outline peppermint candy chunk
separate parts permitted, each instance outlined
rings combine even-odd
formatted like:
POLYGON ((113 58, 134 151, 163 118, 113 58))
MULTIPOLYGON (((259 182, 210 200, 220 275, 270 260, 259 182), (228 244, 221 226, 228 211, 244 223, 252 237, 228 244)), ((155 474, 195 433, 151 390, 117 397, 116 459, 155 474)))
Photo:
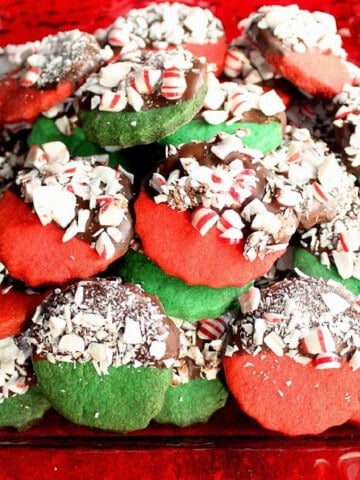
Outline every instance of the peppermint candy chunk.
POLYGON ((302 338, 301 345, 304 351, 308 353, 315 354, 319 354, 327 352, 334 352, 336 349, 335 341, 330 331, 327 327, 323 326, 319 326, 311 330, 309 334, 302 338))
POLYGON ((138 71, 134 73, 133 77, 130 82, 131 87, 133 87, 138 93, 143 94, 150 94, 154 91, 156 84, 160 81, 161 77, 161 70, 156 69, 148 67, 144 67, 143 69, 138 71))
POLYGON ((261 292, 259 288, 255 287, 251 287, 239 297, 239 302, 242 314, 246 314, 253 311, 254 311, 259 307, 261 299, 261 292))
POLYGON ((176 67, 172 67, 164 70, 163 73, 161 90, 160 92, 163 97, 170 100, 176 100, 180 99, 183 95, 187 87, 185 76, 183 71, 176 67))
POLYGON ((119 112, 124 110, 127 104, 127 98, 124 92, 113 92, 107 89, 101 97, 99 106, 99 110, 106 111, 115 112, 119 112))
POLYGON ((218 222, 219 216, 215 211, 209 208, 203 207, 199 207, 192 212, 192 226, 196 228, 202 236, 206 235, 210 230, 218 222))
POLYGON ((228 209, 221 214, 219 219, 217 223, 217 227, 221 232, 225 232, 227 230, 231 228, 234 228, 240 230, 244 227, 244 224, 239 213, 234 210, 228 209))
POLYGON ((227 322, 221 317, 214 319, 207 319, 200 321, 200 325, 197 334, 201 339, 206 340, 215 340, 221 338, 225 332, 227 327, 227 322))
POLYGON ((34 86, 37 82, 40 77, 42 72, 41 68, 33 66, 35 67, 28 68, 20 81, 20 85, 28 88, 34 86))
POLYGON ((243 67, 249 63, 248 59, 246 57, 242 51, 236 48, 232 48, 227 51, 225 58, 224 73, 227 77, 234 78, 238 77, 242 73, 243 67))
POLYGON ((242 231, 237 228, 233 227, 231 227, 220 233, 219 238, 224 242, 230 245, 235 245, 240 243, 243 238, 243 234, 242 231))
POLYGON ((325 352, 326 353, 318 354, 313 361, 313 364, 316 369, 333 369, 340 368, 341 366, 341 359, 337 354, 333 353, 325 352))

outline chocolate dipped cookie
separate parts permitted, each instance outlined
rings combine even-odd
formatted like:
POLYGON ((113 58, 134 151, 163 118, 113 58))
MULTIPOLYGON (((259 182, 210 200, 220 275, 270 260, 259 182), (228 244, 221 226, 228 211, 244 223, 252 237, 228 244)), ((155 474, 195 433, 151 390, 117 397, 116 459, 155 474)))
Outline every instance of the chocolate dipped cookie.
POLYGON ((33 364, 40 388, 56 410, 74 423, 108 431, 128 432, 146 427, 162 408, 166 392, 172 380, 171 367, 179 353, 179 332, 171 320, 166 317, 157 299, 145 293, 137 285, 123 284, 120 278, 95 278, 74 283, 63 290, 58 289, 45 299, 33 318, 31 339, 33 364))

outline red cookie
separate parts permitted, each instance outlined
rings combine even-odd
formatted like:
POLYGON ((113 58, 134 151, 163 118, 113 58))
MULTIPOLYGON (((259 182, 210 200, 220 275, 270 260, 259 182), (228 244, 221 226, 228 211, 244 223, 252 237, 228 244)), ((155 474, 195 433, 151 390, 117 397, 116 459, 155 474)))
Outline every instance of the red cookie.
POLYGON ((240 297, 241 313, 235 322, 223 364, 227 384, 242 410, 255 419, 266 428, 292 436, 318 434, 329 428, 346 422, 359 410, 360 378, 359 362, 360 352, 357 348, 360 331, 359 323, 360 317, 356 296, 336 282, 307 278, 286 279, 259 290, 254 287, 240 297))
POLYGON ((122 171, 107 166, 103 157, 70 157, 64 144, 60 142, 50 142, 43 145, 42 149, 36 146, 32 147, 25 162, 26 168, 18 173, 17 181, 21 186, 22 199, 18 188, 14 187, 5 191, 0 201, 0 259, 7 268, 11 276, 33 287, 66 283, 73 279, 86 278, 104 270, 107 266, 126 252, 133 233, 131 216, 128 207, 132 196, 130 180, 122 171))
POLYGON ((171 3, 163 2, 158 4, 153 3, 143 8, 132 8, 124 17, 118 17, 114 23, 107 28, 105 32, 100 32, 99 36, 101 43, 107 42, 122 59, 131 59, 138 49, 163 50, 180 47, 190 51, 195 57, 205 57, 208 64, 213 63, 216 74, 220 75, 223 71, 226 48, 226 40, 224 28, 221 22, 209 9, 196 6, 191 6, 176 2, 171 3))
POLYGON ((31 294, 14 288, 8 291, 4 288, 0 288, 0 307, 1 311, 0 334, 0 339, 19 334, 19 333, 23 332, 26 325, 34 313, 37 306, 42 302, 44 295, 36 293, 31 294))
POLYGON ((0 124, 14 123, 21 121, 27 121, 31 122, 43 112, 68 98, 85 79, 87 75, 99 68, 102 62, 101 48, 96 38, 92 35, 75 30, 61 32, 56 35, 50 35, 32 44, 33 48, 24 49, 17 66, 0 81, 0 124), (7 100, 11 98, 11 103, 7 100))
POLYGON ((355 372, 345 363, 338 369, 318 370, 314 368, 312 364, 304 365, 298 364, 288 357, 278 357, 272 351, 255 356, 247 354, 237 354, 232 357, 224 358, 223 363, 226 374, 226 383, 243 411, 258 421, 264 428, 279 431, 286 435, 315 435, 323 432, 329 428, 347 422, 360 406, 359 399, 359 386, 360 376, 359 372, 355 372))
POLYGON ((346 55, 341 46, 341 38, 337 33, 335 18, 323 12, 311 12, 300 9, 296 4, 285 6, 264 6, 248 18, 247 33, 266 60, 274 69, 278 73, 302 90, 311 95, 316 95, 331 98, 340 92, 345 83, 350 82, 350 75, 344 60, 346 55))
POLYGON ((136 231, 141 240, 145 254, 168 274, 179 278, 190 284, 206 285, 216 288, 244 285, 269 271, 276 259, 284 253, 288 240, 297 227, 298 221, 293 207, 281 205, 282 201, 286 202, 285 197, 301 198, 280 176, 276 178, 277 186, 276 197, 269 194, 267 182, 275 181, 273 173, 264 167, 259 159, 263 155, 260 151, 245 147, 238 135, 228 135, 224 133, 207 142, 195 142, 183 145, 171 151, 165 162, 161 163, 135 202, 136 231), (262 202, 266 191, 266 201, 262 202))

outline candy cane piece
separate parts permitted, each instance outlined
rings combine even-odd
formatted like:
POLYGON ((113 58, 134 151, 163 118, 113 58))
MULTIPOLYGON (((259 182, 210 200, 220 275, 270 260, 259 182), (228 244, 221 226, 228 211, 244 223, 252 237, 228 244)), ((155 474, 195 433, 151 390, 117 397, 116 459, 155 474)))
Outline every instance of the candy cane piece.
POLYGON ((209 208, 200 207, 193 211, 192 216, 192 226, 196 228, 202 236, 206 235, 213 226, 218 222, 219 216, 215 211, 209 208))
POLYGON ((172 67, 163 71, 163 79, 161 89, 161 95, 165 98, 171 100, 175 100, 180 99, 183 95, 186 89, 187 85, 184 73, 180 69, 176 67, 172 67))

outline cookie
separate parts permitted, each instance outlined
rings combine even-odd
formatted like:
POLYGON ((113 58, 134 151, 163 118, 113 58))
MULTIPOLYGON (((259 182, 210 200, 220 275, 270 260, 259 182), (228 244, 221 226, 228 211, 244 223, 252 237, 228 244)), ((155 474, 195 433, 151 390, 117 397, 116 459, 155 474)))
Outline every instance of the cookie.
POLYGON ((129 203, 132 197, 132 190, 130 178, 122 169, 113 169, 107 165, 107 156, 72 157, 63 143, 54 141, 38 146, 31 147, 25 161, 24 169, 18 173, 16 183, 13 187, 5 191, 0 200, 0 258, 8 270, 11 276, 33 287, 62 284, 77 278, 85 278, 102 271, 116 259, 125 254, 133 234, 132 219, 129 209, 129 203))
POLYGON ((42 394, 37 384, 33 373, 30 356, 31 350, 27 341, 27 333, 14 336, 10 336, 0 339, 0 370, 1 380, 0 403, 0 428, 12 427, 22 431, 28 428, 41 420, 46 412, 50 407, 50 403, 42 394))
POLYGON ((57 290, 45 300, 33 319, 31 342, 33 346, 33 362, 39 386, 56 410, 74 423, 105 430, 123 432, 145 428, 154 416, 161 410, 166 392, 171 382, 171 366, 179 354, 179 333, 176 327, 164 314, 161 306, 157 300, 134 285, 125 284, 118 278, 95 278, 73 284, 62 290, 57 290))
POLYGON ((134 51, 142 49, 155 50, 166 50, 180 47, 191 52, 198 57, 205 57, 207 62, 218 76, 222 73, 226 48, 226 38, 224 28, 221 21, 209 9, 198 6, 192 6, 176 2, 160 2, 151 4, 143 8, 134 8, 128 11, 125 16, 117 18, 114 23, 104 30, 100 30, 97 34, 100 42, 109 44, 114 51, 123 58, 128 59, 133 55, 134 51))
POLYGON ((250 16, 247 27, 246 32, 250 39, 257 47, 265 59, 277 73, 288 80, 298 88, 310 95, 315 95, 327 98, 332 98, 341 91, 345 83, 350 82, 350 76, 345 63, 346 53, 341 44, 341 38, 338 34, 335 19, 332 15, 320 11, 311 12, 300 8, 295 4, 285 6, 262 6, 250 16))
POLYGON ((335 132, 336 143, 343 157, 345 163, 349 171, 355 175, 359 180, 360 174, 360 150, 359 146, 360 130, 360 104, 359 99, 360 91, 360 87, 346 84, 340 93, 333 99, 337 109, 334 115, 333 121, 335 132))
POLYGON ((280 175, 285 177, 301 195, 302 199, 299 211, 299 228, 308 229, 317 224, 330 221, 338 215, 343 215, 350 207, 357 189, 355 177, 347 172, 340 157, 330 150, 325 142, 312 137, 308 129, 288 126, 283 144, 277 149, 264 157, 265 166, 280 175))
POLYGON ((327 279, 332 279, 342 284, 356 295, 360 295, 360 211, 359 192, 357 191, 350 208, 345 215, 339 215, 331 222, 321 224, 314 227, 309 230, 299 232, 299 238, 294 251, 293 266, 309 276, 327 279))
POLYGON ((0 339, 16 335, 24 331, 26 327, 37 307, 43 300, 45 293, 41 291, 36 291, 17 281, 10 277, 4 265, 0 264, 0 307, 1 311, 0 332, 0 339))
POLYGON ((90 73, 98 70, 104 59, 99 43, 93 35, 76 30, 70 30, 66 32, 61 32, 56 35, 50 35, 29 45, 33 48, 22 48, 18 60, 19 66, 5 75, 0 81, 0 125, 22 121, 31 122, 41 114, 70 96, 84 81, 90 73), (11 103, 7 100, 12 97, 11 103))
POLYGON ((228 396, 228 391, 219 375, 221 371, 224 342, 233 318, 230 313, 215 319, 205 319, 194 324, 177 319, 175 321, 180 331, 180 354, 173 367, 173 381, 166 393, 164 405, 155 418, 157 423, 170 423, 182 427, 207 422, 214 412, 225 406, 228 396))
POLYGON ((262 290, 251 289, 240 298, 241 313, 235 323, 223 361, 226 383, 243 411, 254 418, 264 427, 290 436, 318 434, 333 426, 345 423, 359 408, 359 372, 357 339, 359 334, 359 310, 356 297, 338 283, 319 279, 295 277, 274 284, 262 290))
POLYGON ((152 261, 143 254, 130 248, 122 260, 119 272, 120 276, 127 282, 141 285, 145 291, 158 297, 163 305, 165 313, 170 316, 193 322, 205 318, 214 318, 219 316, 237 306, 237 301, 238 297, 248 286, 241 288, 232 287, 224 288, 213 288, 201 285, 189 285, 178 278, 167 274, 163 271, 152 261))
POLYGON ((191 285, 204 285, 216 288, 245 285, 268 271, 276 260, 285 252, 288 241, 297 228, 298 222, 294 206, 302 197, 280 176, 276 177, 271 171, 263 166, 262 159, 263 155, 259 150, 246 148, 238 135, 222 134, 208 142, 195 142, 183 145, 178 149, 170 148, 166 159, 146 182, 134 204, 136 219, 135 229, 142 243, 145 254, 168 274, 179 278, 191 285), (274 181, 279 190, 273 195, 269 186, 274 181))
POLYGON ((233 82, 220 82, 210 73, 208 79, 208 90, 204 100, 203 108, 192 120, 178 129, 172 134, 162 139, 159 143, 177 146, 194 141, 207 141, 220 132, 225 132, 231 134, 242 131, 244 144, 250 147, 259 149, 266 153, 278 147, 282 141, 282 128, 286 123, 284 103, 275 90, 265 90, 261 87, 256 85, 243 85, 233 82))
POLYGON ((79 114, 81 125, 90 140, 103 146, 117 146, 123 148, 141 144, 148 144, 165 137, 190 120, 201 109, 207 88, 206 79, 206 63, 185 50, 174 50, 166 52, 139 52, 135 60, 129 61, 115 59, 103 67, 98 74, 93 74, 82 88, 82 95, 79 114))

